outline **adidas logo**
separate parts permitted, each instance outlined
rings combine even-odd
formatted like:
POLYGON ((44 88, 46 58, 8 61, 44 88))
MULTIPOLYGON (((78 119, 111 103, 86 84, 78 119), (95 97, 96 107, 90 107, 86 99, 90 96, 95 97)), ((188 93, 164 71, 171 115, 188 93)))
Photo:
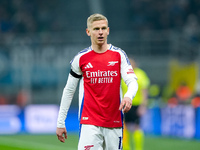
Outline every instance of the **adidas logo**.
POLYGON ((93 68, 92 64, 89 62, 85 67, 85 69, 92 68, 93 68))

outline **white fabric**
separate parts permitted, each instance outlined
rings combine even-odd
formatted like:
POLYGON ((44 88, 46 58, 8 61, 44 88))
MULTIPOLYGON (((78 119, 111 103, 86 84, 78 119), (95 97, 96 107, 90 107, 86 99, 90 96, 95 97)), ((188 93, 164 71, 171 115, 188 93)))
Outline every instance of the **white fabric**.
POLYGON ((81 127, 80 131, 80 135, 78 147, 78 150, 84 150, 88 148, 88 150, 91 148, 91 150, 93 149, 96 150, 121 150, 122 148, 122 128, 107 128, 90 125, 83 124, 81 127))
POLYGON ((78 83, 79 79, 74 77, 70 74, 69 73, 68 80, 65 87, 64 88, 61 100, 60 108, 57 122, 57 127, 60 128, 64 128, 65 126, 65 121, 69 108, 71 104, 72 99, 78 83))
POLYGON ((138 88, 138 84, 136 79, 134 78, 130 81, 126 81, 128 82, 127 85, 128 89, 124 96, 124 97, 128 97, 132 100, 135 96, 137 92, 138 88))

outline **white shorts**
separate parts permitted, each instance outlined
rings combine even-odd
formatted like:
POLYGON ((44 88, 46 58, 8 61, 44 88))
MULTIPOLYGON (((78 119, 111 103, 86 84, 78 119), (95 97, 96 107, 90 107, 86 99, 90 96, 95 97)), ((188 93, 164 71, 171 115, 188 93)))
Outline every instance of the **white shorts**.
POLYGON ((80 130, 80 135, 79 139, 78 150, 122 150, 122 139, 123 129, 121 128, 110 128, 100 127, 92 125, 90 125, 82 124, 80 130))

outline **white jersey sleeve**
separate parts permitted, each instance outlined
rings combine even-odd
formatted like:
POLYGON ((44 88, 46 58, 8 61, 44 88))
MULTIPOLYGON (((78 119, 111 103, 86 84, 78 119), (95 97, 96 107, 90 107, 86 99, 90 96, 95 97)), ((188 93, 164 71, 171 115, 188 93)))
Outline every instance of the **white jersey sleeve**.
MULTIPOLYGON (((80 58, 88 49, 87 49, 84 50, 78 53, 70 63, 71 63, 71 70, 69 75, 68 78, 65 88, 64 88, 61 100, 60 108, 57 123, 57 127, 61 128, 65 127, 65 120, 67 116, 68 111, 71 104, 72 99, 77 87, 79 80, 82 76, 82 72, 80 68, 79 63, 80 58)), ((89 51, 90 49, 89 47, 89 51)))
POLYGON ((69 74, 67 82, 65 87, 64 88, 61 100, 60 108, 58 116, 57 125, 58 128, 64 128, 65 126, 65 120, 67 116, 68 111, 71 104, 72 99, 76 89, 76 88, 79 80, 80 79, 75 77, 70 74, 69 74))
POLYGON ((133 99, 135 96, 138 89, 137 77, 134 72, 129 60, 125 52, 123 51, 122 50, 121 59, 121 75, 126 84, 128 88, 127 92, 125 93, 124 97, 130 97, 128 98, 133 99))

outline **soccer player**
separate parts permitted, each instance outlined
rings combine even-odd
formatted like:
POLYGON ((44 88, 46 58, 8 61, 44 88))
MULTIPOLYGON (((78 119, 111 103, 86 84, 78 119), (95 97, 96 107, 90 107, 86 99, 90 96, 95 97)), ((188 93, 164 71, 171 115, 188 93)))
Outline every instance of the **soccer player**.
POLYGON ((87 18, 87 27, 86 32, 89 37, 90 35, 91 42, 91 46, 79 52, 71 62, 71 68, 66 85, 63 91, 57 123, 57 128, 56 133, 59 140, 64 143, 67 138, 67 133, 65 125, 65 121, 76 87, 80 79, 79 92, 79 110, 80 130, 80 134, 78 146, 78 150, 122 150, 122 138, 123 114, 129 111, 132 105, 132 100, 138 90, 137 78, 127 57, 124 51, 112 45, 107 43, 107 39, 109 32, 108 21, 106 17, 100 14, 94 14, 87 18), (128 90, 122 100, 121 83, 121 78, 123 78, 128 87, 128 90))
MULTIPOLYGON (((133 100, 132 107, 129 112, 125 114, 125 125, 123 143, 123 149, 126 150, 131 150, 131 149, 134 145, 134 150, 143 150, 143 146, 144 136, 143 132, 140 126, 140 117, 145 114, 148 96, 148 88, 150 84, 150 81, 147 75, 142 69, 138 68, 134 60, 132 59, 130 59, 131 64, 134 70, 134 71, 138 78, 138 90, 136 95, 134 99, 133 100)), ((122 84, 121 82, 123 94, 125 94, 127 90, 127 87, 124 81, 122 79, 122 84)))

